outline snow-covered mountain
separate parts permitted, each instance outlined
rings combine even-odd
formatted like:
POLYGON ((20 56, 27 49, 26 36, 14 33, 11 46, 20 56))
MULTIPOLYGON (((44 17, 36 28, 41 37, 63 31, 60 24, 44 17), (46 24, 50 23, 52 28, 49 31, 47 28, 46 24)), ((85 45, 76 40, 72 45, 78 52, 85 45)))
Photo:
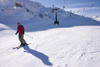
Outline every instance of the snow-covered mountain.
POLYGON ((2 4, 0 0, 0 4, 0 47, 0 67, 100 67, 100 26, 100 22, 93 19, 92 18, 84 17, 71 13, 71 18, 70 16, 70 12, 65 11, 60 9, 58 11, 58 20, 60 24, 58 25, 54 25, 55 17, 55 13, 52 13, 52 9, 51 8, 47 8, 40 4, 36 2, 32 2, 28 0, 2 0, 2 4), (25 39, 27 42, 28 43, 32 43, 27 46, 24 47, 17 50, 13 50, 12 47, 15 47, 20 45, 20 43, 17 36, 15 34, 17 26, 16 23, 19 22, 25 27, 25 39), (17 2, 18 4, 15 3, 17 2))
POLYGON ((95 16, 92 18, 98 21, 100 21, 100 16, 95 16))
MULTIPOLYGON (((27 0, 9 0, 7 1, 5 0, 1 2, 2 4, 0 6, 3 4, 3 6, 6 6, 6 9, 5 7, 0 10, 0 22, 5 23, 15 23, 19 22, 23 23, 27 23, 31 22, 32 23, 31 21, 35 22, 39 22, 43 21, 47 22, 52 21, 51 23, 53 23, 55 19, 55 13, 52 13, 52 9, 50 8, 46 8, 42 5, 40 3, 34 2, 27 0), (17 2, 17 6, 16 4, 17 2), (5 19, 7 20, 4 20, 5 19)), ((72 22, 74 23, 70 22, 75 20, 80 21, 79 19, 85 19, 82 21, 87 20, 91 21, 90 23, 92 23, 92 21, 91 17, 90 19, 88 18, 82 17, 78 15, 76 15, 72 13, 71 14, 71 19, 70 16, 70 12, 67 12, 63 10, 59 9, 58 12, 58 22, 59 20, 60 24, 62 23, 66 23, 66 25, 75 24, 79 22, 72 22)), ((87 24, 87 22, 83 23, 86 24, 87 24)), ((79 23, 80 25, 82 24, 80 23, 79 23)))
MULTIPOLYGON (((0 12, 1 17, 0 20, 2 22, 5 23, 9 21, 11 23, 17 22, 20 21, 21 23, 22 21, 28 20, 33 17, 36 14, 36 12, 40 11, 41 8, 46 8, 44 6, 36 2, 30 2, 29 0, 9 0, 9 2, 7 0, 8 4, 5 4, 6 8, 2 8, 0 12), (6 20, 5 21, 3 20, 4 17, 6 20), (17 3, 17 6, 16 3, 17 3), (9 3, 9 2, 11 2, 9 3), (22 5, 20 6, 20 5, 22 5), (28 11, 29 11, 29 12, 28 11), (12 20, 12 21, 11 21, 12 20)), ((5 0, 3 2, 5 2, 5 0)))

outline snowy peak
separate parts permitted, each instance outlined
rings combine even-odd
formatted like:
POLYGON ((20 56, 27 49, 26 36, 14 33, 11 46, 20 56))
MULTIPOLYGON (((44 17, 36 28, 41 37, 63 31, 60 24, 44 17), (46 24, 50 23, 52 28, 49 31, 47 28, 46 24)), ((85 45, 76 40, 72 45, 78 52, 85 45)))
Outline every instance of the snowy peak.
POLYGON ((30 4, 31 6, 38 7, 36 6, 41 7, 45 7, 39 3, 27 0, 0 0, 0 8, 5 8, 9 7, 14 6, 20 7, 20 5, 24 7, 25 4, 30 4))
POLYGON ((0 22, 5 22, 5 23, 9 21, 10 23, 13 22, 17 22, 15 21, 19 22, 17 21, 23 22, 21 21, 29 20, 31 18, 39 11, 43 8, 46 8, 44 6, 39 3, 30 1, 28 0, 7 0, 9 1, 4 0, 2 1, 0 1, 0 8, 1 6, 0 13, 0 17, 1 15, 0 20, 0 22), (5 20, 1 19, 3 18, 7 19, 5 20))
POLYGON ((0 1, 0 5, 1 11, 3 11, 8 14, 11 14, 6 12, 13 12, 11 13, 18 11, 19 10, 23 10, 23 9, 27 11, 28 13, 29 11, 34 12, 38 11, 42 8, 44 8, 44 6, 39 3, 30 1, 28 0, 7 0, 9 1, 3 0, 2 2, 2 0, 0 1))

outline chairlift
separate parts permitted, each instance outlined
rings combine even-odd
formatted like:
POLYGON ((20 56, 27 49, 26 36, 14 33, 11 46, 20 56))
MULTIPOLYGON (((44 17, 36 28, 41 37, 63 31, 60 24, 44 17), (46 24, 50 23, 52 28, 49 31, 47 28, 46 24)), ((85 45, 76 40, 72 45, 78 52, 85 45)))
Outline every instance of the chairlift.
POLYGON ((90 9, 94 6, 92 5, 91 5, 90 9))
POLYGON ((62 7, 65 8, 65 6, 62 7))
POLYGON ((83 8, 83 12, 85 9, 86 8, 83 8))
POLYGON ((52 6, 52 13, 54 13, 54 3, 52 6))
POLYGON ((63 5, 63 9, 66 7, 64 6, 65 4, 65 0, 64 0, 63 5))
POLYGON ((72 10, 70 10, 70 19, 72 15, 72 10))
POLYGON ((57 21, 57 10, 60 8, 55 8, 55 17, 54 26, 55 24, 59 25, 59 21, 57 21))
POLYGON ((54 13, 54 8, 52 8, 52 13, 54 13))

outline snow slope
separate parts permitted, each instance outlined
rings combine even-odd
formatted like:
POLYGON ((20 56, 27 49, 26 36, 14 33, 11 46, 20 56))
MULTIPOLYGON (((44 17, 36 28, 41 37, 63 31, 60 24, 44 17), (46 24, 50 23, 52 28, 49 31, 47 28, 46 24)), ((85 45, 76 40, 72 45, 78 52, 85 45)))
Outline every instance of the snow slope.
MULTIPOLYGON (((53 25, 55 16, 54 13, 51 12, 51 8, 40 7, 38 12, 38 8, 35 10, 37 10, 35 14, 33 16, 32 14, 27 12, 22 8, 16 8, 18 9, 14 11, 16 12, 6 10, 6 8, 4 12, 0 11, 0 67, 100 67, 100 26, 100 22, 92 19, 90 18, 83 17, 76 15, 73 14, 71 18, 68 16, 70 15, 69 12, 64 12, 66 11, 60 10, 58 12, 58 19, 60 23, 60 25, 53 25), (23 24, 25 28, 25 35, 24 37, 27 42, 28 43, 32 43, 27 46, 24 47, 17 50, 13 50, 12 47, 15 47, 20 45, 17 34, 16 36, 15 34, 17 25, 16 24, 18 21, 21 22, 22 26, 23 24), (41 19, 38 14, 42 14, 43 16, 41 19), (12 13, 8 14, 10 12, 12 13), (31 38, 32 36, 34 38, 31 38), (7 13, 5 12, 9 12, 7 13), (29 37, 30 35, 31 37, 29 37), (18 10, 20 11, 17 11, 18 10)), ((23 1, 26 3, 27 1, 28 0, 23 1)), ((29 8, 30 5, 27 3, 29 8)), ((32 3, 31 1, 30 3, 32 3)))
POLYGON ((11 30, 1 30, 0 33, 0 46, 1 44, 0 51, 0 58, 1 56, 0 62, 0 66, 3 67, 37 67, 98 67, 100 66, 99 61, 100 63, 100 34, 99 36, 100 30, 100 26, 76 26, 78 27, 61 28, 57 28, 46 30, 34 32, 26 32, 26 34, 32 36, 33 38, 34 39, 28 38, 30 37, 25 36, 26 41, 29 43, 31 43, 30 45, 26 46, 25 47, 18 50, 12 50, 12 47, 18 46, 20 44, 18 40, 16 35, 14 35, 15 31, 10 29, 11 30))
POLYGON ((100 21, 100 17, 96 16, 95 16, 92 18, 98 21, 100 21))

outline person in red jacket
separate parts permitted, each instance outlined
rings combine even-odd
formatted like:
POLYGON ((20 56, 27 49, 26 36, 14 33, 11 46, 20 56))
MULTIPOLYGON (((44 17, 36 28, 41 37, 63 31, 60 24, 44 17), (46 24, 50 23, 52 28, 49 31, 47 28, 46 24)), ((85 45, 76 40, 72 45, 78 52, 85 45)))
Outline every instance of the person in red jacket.
POLYGON ((16 34, 19 33, 19 38, 21 45, 19 46, 22 46, 27 45, 26 41, 24 39, 24 30, 25 32, 24 26, 21 25, 19 21, 17 24, 18 25, 17 30, 18 31, 14 34, 18 35, 16 34))

